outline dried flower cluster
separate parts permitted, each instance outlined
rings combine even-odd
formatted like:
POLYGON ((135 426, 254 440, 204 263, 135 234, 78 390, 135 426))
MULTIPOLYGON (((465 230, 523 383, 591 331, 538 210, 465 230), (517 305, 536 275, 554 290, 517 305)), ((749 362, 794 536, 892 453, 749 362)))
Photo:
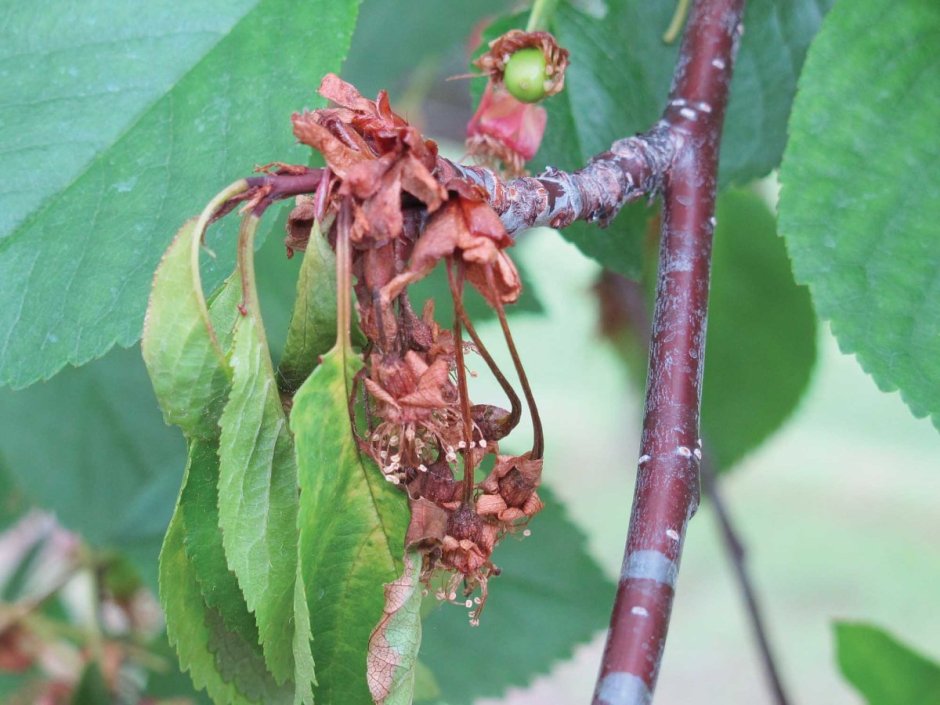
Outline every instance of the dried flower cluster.
POLYGON ((330 224, 330 241, 348 240, 359 323, 368 342, 363 351, 365 363, 354 384, 351 414, 361 450, 374 459, 386 479, 407 492, 413 515, 405 543, 423 550, 423 579, 428 585, 444 572, 438 597, 455 602, 461 581, 465 598, 479 587, 482 595, 466 602, 475 624, 486 598, 488 577, 499 573, 490 558, 495 545, 506 533, 519 530, 542 506, 536 491, 541 477, 542 444, 537 412, 502 309, 518 298, 521 288, 518 272, 505 250, 513 243, 482 191, 468 180, 437 178, 437 146, 391 110, 385 91, 373 102, 332 74, 324 79, 319 90, 334 106, 293 116, 295 136, 323 154, 329 171, 315 195, 301 198, 288 223, 288 246, 302 247, 314 218, 330 224), (533 451, 518 457, 499 454, 498 442, 516 426, 521 414, 520 399, 490 356, 463 309, 462 296, 466 281, 478 290, 499 316, 537 430, 533 451), (438 266, 446 266, 454 307, 454 330, 443 330, 435 321, 433 300, 414 311, 407 288, 438 266), (470 403, 464 354, 479 353, 507 392, 512 409, 470 403), (475 482, 474 470, 491 461, 492 469, 483 481, 475 482), (462 340, 465 330, 473 342, 462 340))

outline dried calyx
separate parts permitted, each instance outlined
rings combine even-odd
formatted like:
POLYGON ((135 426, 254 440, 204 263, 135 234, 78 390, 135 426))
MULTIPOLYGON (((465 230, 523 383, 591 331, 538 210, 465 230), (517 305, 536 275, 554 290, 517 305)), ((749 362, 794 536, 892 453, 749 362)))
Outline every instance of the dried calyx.
POLYGON ((547 115, 545 109, 534 104, 563 90, 569 52, 558 45, 551 33, 512 30, 490 42, 488 49, 473 64, 489 78, 477 110, 468 124, 466 145, 468 154, 480 163, 500 171, 509 178, 526 174, 525 166, 536 154, 546 127, 547 115))
POLYGON ((374 459, 385 478, 406 492, 413 513, 406 542, 424 555, 422 578, 441 598, 469 606, 471 623, 477 623, 486 598, 489 578, 499 572, 490 559, 495 546, 505 534, 520 531, 542 505, 537 493, 542 467, 542 439, 537 410, 510 333, 503 306, 517 300, 521 289, 518 273, 506 250, 513 243, 480 188, 467 180, 437 178, 437 146, 392 111, 384 91, 373 101, 362 97, 355 88, 330 74, 321 84, 320 93, 332 101, 333 107, 293 115, 295 136, 321 153, 328 167, 315 195, 300 197, 288 224, 288 248, 303 248, 313 220, 329 225, 330 242, 348 241, 351 249, 350 272, 355 279, 358 320, 367 342, 363 350, 365 365, 356 378, 350 403, 352 420, 361 450, 374 459), (491 357, 466 314, 462 300, 466 282, 478 290, 498 315, 533 420, 535 439, 532 450, 519 457, 499 454, 499 443, 517 425, 522 411, 519 396, 491 357), (442 329, 434 320, 434 301, 426 301, 416 312, 408 288, 439 265, 447 269, 454 310, 454 329, 442 329), (470 402, 464 355, 479 354, 507 394, 511 409, 470 402), (488 463, 493 469, 478 483, 474 470, 488 463), (479 588, 477 599, 467 599, 479 588))

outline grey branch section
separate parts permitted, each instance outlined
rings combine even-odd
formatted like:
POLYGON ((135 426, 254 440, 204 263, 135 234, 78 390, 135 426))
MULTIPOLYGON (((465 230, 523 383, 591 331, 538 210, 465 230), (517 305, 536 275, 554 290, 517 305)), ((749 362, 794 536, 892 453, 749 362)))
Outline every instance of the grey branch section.
POLYGON ((679 147, 676 133, 663 121, 647 132, 619 140, 608 150, 595 156, 582 169, 569 173, 550 167, 536 177, 524 177, 506 181, 491 170, 483 167, 459 165, 441 158, 438 168, 440 177, 445 183, 451 177, 464 177, 481 186, 490 195, 490 204, 499 215, 510 235, 529 227, 542 226, 562 228, 577 220, 607 224, 625 204, 645 196, 650 197, 661 191, 663 176, 667 171, 679 147))

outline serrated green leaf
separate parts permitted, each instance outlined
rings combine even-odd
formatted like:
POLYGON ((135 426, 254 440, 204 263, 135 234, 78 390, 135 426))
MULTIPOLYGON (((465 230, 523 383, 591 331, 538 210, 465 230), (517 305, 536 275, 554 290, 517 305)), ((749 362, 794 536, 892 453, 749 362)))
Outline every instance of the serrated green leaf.
POLYGON ((586 551, 584 534, 567 517, 553 494, 544 486, 538 490, 546 505, 530 524, 532 535, 520 541, 508 538, 501 542, 493 557, 503 573, 490 581, 488 599, 478 627, 470 627, 466 610, 446 603, 435 610, 424 622, 421 659, 432 669, 443 695, 440 699, 452 705, 468 705, 478 698, 499 696, 510 686, 527 684, 535 675, 547 672, 557 660, 568 658, 577 644, 586 642, 607 625, 616 587, 603 573, 586 551))
POLYGON ((142 693, 144 697, 149 697, 160 703, 166 701, 183 700, 188 705, 212 705, 212 702, 205 690, 196 690, 191 678, 179 668, 177 653, 169 643, 165 631, 147 644, 148 651, 155 657, 165 662, 166 666, 148 673, 147 681, 142 693))
POLYGON ((385 481, 379 470, 361 456, 351 430, 348 408, 350 381, 363 364, 352 352, 338 347, 326 355, 295 396, 290 420, 295 439, 301 492, 299 520, 301 567, 308 598, 318 682, 316 694, 319 703, 364 703, 370 701, 365 672, 368 637, 382 614, 382 585, 397 578, 408 516, 406 497, 385 481))
POLYGON ((191 444, 187 479, 180 496, 180 509, 184 530, 184 543, 186 554, 207 606, 219 614, 229 631, 238 633, 247 643, 259 644, 258 630, 254 617, 248 610, 234 573, 229 569, 224 552, 219 522, 218 482, 219 472, 218 439, 191 444))
MULTIPOLYGON (((314 0, 300 4, 283 0, 243 0, 188 4, 161 2, 120 6, 101 0, 65 6, 44 1, 5 10, 1 93, 8 98, 0 113, 0 166, 7 186, 0 195, 0 301, 0 384, 21 387, 53 375, 67 363, 84 364, 116 344, 128 346, 138 338, 149 282, 170 231, 181 215, 195 210, 194 194, 202 193, 223 174, 233 177, 249 174, 256 164, 276 160, 305 162, 306 148, 295 144, 289 125, 290 112, 319 100, 313 92, 323 74, 337 70, 348 47, 358 7, 357 0, 314 0)), ((232 259, 222 249, 217 272, 226 272, 232 259)))
POLYGON ((147 311, 141 345, 142 354, 166 422, 180 427, 187 437, 211 438, 218 435, 218 420, 225 402, 231 374, 225 355, 238 313, 236 303, 242 295, 236 278, 231 276, 216 295, 214 303, 215 320, 211 317, 203 292, 199 274, 198 241, 201 237, 196 219, 190 219, 180 230, 167 250, 155 275, 147 311))
POLYGON ((834 624, 838 664, 844 677, 858 689, 869 705, 926 705, 940 702, 940 664, 929 660, 898 641, 884 631, 871 625, 838 622, 834 624))
MULTIPOLYGON (((240 634, 228 630, 220 615, 205 603, 196 574, 185 550, 186 537, 182 511, 178 503, 166 535, 160 557, 160 598, 166 617, 169 642, 176 648, 182 669, 189 672, 195 686, 206 690, 216 705, 246 705, 250 703, 292 703, 293 687, 277 685, 268 671, 257 643, 245 641, 240 634)), ((194 444, 190 465, 204 457, 208 449, 200 449, 198 439, 194 444)), ((185 491, 189 470, 189 465, 182 485, 185 491)))
POLYGON ((292 313, 283 355, 277 371, 279 385, 282 390, 294 392, 309 375, 318 363, 318 359, 330 349, 335 341, 336 329, 336 289, 335 254, 320 231, 319 223, 315 222, 304 255, 297 283, 297 296, 292 313))
POLYGON ((707 449, 719 470, 727 470, 779 428, 792 413, 808 385, 815 360, 815 318, 807 289, 795 285, 783 241, 777 237, 773 215, 759 196, 744 191, 727 191, 719 197, 714 244, 702 402, 701 426, 707 449))
POLYGON ((420 579, 423 558, 419 551, 405 551, 403 572, 399 578, 385 585, 385 599, 384 614, 370 636, 367 657, 367 678, 371 695, 376 705, 411 705, 415 689, 417 657, 421 639, 421 611, 422 597, 420 579))
POLYGON ((239 266, 246 283, 244 289, 246 313, 236 324, 230 359, 233 374, 231 391, 220 420, 219 520, 227 563, 235 574, 250 611, 254 613, 266 661, 278 682, 294 677, 305 701, 310 700, 309 684, 313 679, 313 666, 309 649, 296 650, 294 645, 308 643, 311 635, 303 633, 295 644, 294 629, 303 628, 305 616, 296 617, 297 541, 298 482, 293 444, 281 402, 261 320, 253 268, 253 233, 259 221, 250 215, 242 223, 239 266))
POLYGON ((843 352, 853 353, 883 391, 898 390, 916 417, 929 415, 940 429, 940 356, 936 355, 940 332, 940 240, 935 229, 940 219, 940 149, 935 130, 940 121, 940 73, 934 48, 940 43, 940 4, 926 0, 899 3, 886 0, 839 2, 809 54, 790 126, 791 138, 781 172, 780 229, 787 241, 797 280, 809 285, 819 316, 830 321, 843 352))

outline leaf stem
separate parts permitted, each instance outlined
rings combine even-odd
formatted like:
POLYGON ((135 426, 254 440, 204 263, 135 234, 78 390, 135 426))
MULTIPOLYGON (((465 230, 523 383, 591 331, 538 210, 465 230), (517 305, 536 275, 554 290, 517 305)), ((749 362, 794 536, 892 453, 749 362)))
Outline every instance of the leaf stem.
POLYGON ((530 12, 526 28, 526 32, 532 32, 542 30, 547 30, 548 26, 557 4, 557 0, 535 0, 530 12))
MULTIPOLYGON (((531 459, 542 459, 544 452, 544 440, 543 429, 537 405, 526 375, 524 367, 515 345, 502 302, 497 297, 491 304, 497 315, 512 360, 526 399, 533 426, 533 444, 530 454, 531 459)), ((492 269, 488 269, 486 277, 492 291, 498 291, 493 276, 492 269)))
POLYGON ((719 487, 719 479, 707 452, 701 462, 702 488, 712 504, 721 532, 727 554, 732 564, 752 630, 775 705, 788 705, 789 701, 775 661, 755 589, 747 567, 745 548, 735 528, 719 487))
POLYGON ((217 335, 209 315, 208 307, 202 287, 199 263, 200 259, 200 251, 204 243, 205 234, 209 224, 231 199, 245 192, 250 188, 247 179, 242 179, 232 183, 213 197, 206 205, 198 217, 194 229, 191 245, 192 249, 190 260, 193 281, 201 318, 208 331, 212 347, 223 368, 228 368, 226 356, 219 343, 217 335))
POLYGON ((691 5, 691 0, 678 0, 677 6, 669 25, 663 35, 662 39, 664 43, 671 44, 676 40, 681 31, 691 5))

